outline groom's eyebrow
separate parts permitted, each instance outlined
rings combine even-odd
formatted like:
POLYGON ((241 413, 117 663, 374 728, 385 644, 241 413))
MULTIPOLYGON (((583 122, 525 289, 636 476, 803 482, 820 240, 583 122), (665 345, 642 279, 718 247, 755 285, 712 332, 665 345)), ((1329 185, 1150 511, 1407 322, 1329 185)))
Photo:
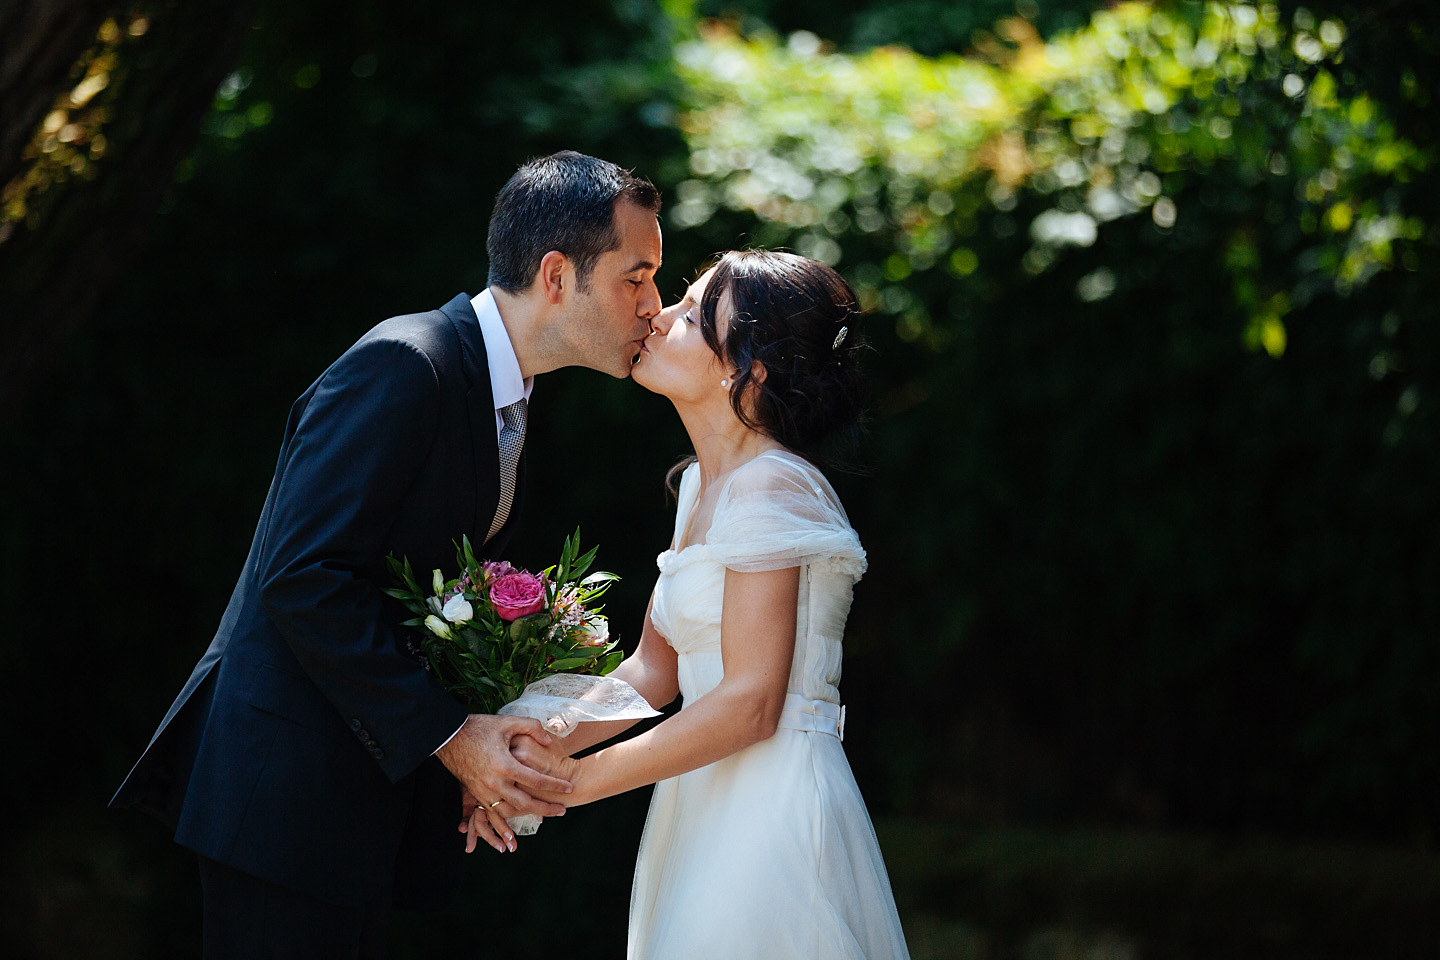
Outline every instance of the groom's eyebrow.
POLYGON ((627 274, 643 270, 647 270, 658 271, 658 265, 646 260, 640 260, 623 272, 627 274))

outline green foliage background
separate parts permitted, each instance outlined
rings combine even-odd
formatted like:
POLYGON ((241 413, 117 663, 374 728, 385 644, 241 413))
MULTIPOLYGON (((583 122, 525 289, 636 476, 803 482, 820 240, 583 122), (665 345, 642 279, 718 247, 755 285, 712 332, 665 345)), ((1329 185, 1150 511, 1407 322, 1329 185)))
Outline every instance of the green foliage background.
POLYGON ((885 700, 899 702, 918 687, 955 698, 954 728, 938 750, 981 799, 928 776, 936 754, 892 752, 887 778, 899 802, 964 815, 1097 816, 1171 823, 1432 835, 1435 768, 1415 747, 1434 738, 1434 633, 1433 464, 1433 341, 1421 264, 1435 248, 1424 176, 1434 152, 1396 122, 1428 96, 1412 71, 1393 90, 1368 88, 1348 57, 1343 22, 1271 5, 1120 5, 1094 15, 1086 28, 1044 39, 1021 17, 1001 21, 970 56, 925 58, 897 48, 826 54, 810 34, 742 39, 719 28, 679 50, 692 178, 678 184, 676 218, 716 241, 740 231, 838 262, 874 309, 882 390, 876 434, 880 498, 860 514, 887 593, 931 593, 867 623, 866 644, 906 637, 885 700))
MULTIPOLYGON (((98 812, 203 649, 245 555, 290 401, 372 323, 484 286, 483 231, 494 191, 525 158, 568 147, 610 158, 654 180, 666 196, 663 295, 676 296, 712 252, 746 244, 782 245, 835 262, 872 308, 870 473, 835 476, 871 558, 847 635, 848 751, 875 814, 977 827, 1089 825, 1385 843, 1434 855, 1440 782, 1437 507, 1440 469, 1437 350, 1436 17, 1424 3, 1211 4, 698 2, 508 5, 262 2, 244 58, 227 82, 129 278, 0 447, 6 517, 0 547, 0 611, 12 630, 0 666, 30 693, 0 705, 6 729, 28 730, 42 704, 47 733, 21 747, 46 774, 9 799, 28 826, 9 839, 8 914, 17 946, 36 955, 185 955, 195 920, 189 870, 152 825, 98 812)), ((653 559, 670 537, 663 473, 687 448, 668 405, 625 382, 572 371, 544 378, 532 407, 529 507, 515 562, 540 564, 576 522, 623 581, 607 599, 621 643, 634 645, 653 559)), ((574 812, 509 859, 476 864, 466 897, 514 897, 575 851, 616 861, 616 877, 593 895, 595 919, 554 927, 557 947, 622 942, 628 871, 645 797, 574 812)), ((401 928, 413 953, 476 939, 470 913, 401 928)), ((484 934, 502 954, 527 942, 522 922, 484 934)), ((518 914, 545 923, 554 911, 526 903, 518 914)))

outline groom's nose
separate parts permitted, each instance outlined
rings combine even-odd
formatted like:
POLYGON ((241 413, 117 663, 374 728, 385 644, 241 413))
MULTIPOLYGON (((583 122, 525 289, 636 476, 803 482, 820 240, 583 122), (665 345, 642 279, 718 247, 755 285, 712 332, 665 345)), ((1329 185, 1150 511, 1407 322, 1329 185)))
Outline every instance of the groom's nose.
POLYGON ((645 319, 653 325, 654 318, 659 314, 662 306, 658 288, 652 278, 643 285, 641 298, 637 306, 637 316, 645 319))

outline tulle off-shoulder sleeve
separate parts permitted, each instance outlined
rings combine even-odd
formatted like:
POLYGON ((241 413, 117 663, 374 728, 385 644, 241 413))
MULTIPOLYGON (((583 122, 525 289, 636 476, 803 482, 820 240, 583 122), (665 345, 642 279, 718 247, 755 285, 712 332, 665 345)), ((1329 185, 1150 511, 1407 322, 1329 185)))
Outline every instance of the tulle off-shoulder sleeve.
POLYGON ((738 469, 727 483, 706 538, 710 556, 728 568, 741 572, 758 572, 807 565, 823 565, 858 580, 866 570, 866 556, 860 542, 830 484, 816 468, 792 454, 765 453, 738 469))

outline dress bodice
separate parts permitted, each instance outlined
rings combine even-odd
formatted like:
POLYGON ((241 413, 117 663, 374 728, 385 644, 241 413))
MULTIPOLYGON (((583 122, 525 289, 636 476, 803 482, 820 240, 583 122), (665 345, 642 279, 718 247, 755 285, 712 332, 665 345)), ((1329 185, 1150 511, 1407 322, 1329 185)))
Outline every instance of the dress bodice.
MULTIPOLYGON (((656 628, 677 652, 680 690, 688 703, 714 688, 722 678, 721 621, 726 569, 751 572, 801 567, 796 618, 796 644, 787 691, 811 700, 839 701, 837 686, 841 670, 841 642, 855 584, 865 572, 865 554, 830 484, 812 464, 785 451, 767 451, 733 471, 723 482, 711 525, 703 541, 662 553, 651 615, 656 628)), ((681 475, 674 544, 678 544, 699 494, 699 464, 693 464, 681 475)))

